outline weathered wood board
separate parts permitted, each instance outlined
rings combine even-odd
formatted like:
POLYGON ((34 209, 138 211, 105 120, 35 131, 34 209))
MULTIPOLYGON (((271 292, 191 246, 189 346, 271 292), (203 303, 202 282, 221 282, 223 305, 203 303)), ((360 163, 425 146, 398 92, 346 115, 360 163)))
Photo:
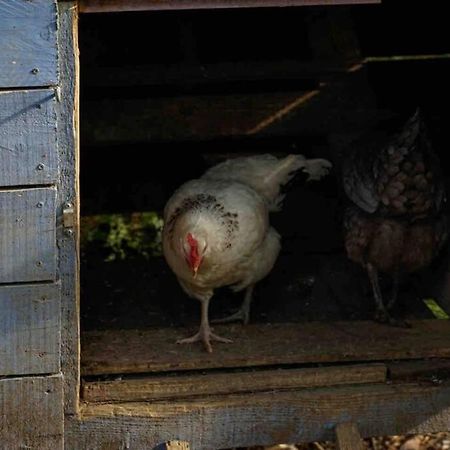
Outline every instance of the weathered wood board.
POLYGON ((47 285, 36 285, 0 286, 0 321, 1 325, 0 332, 0 375, 15 375, 28 374, 55 373, 60 370, 60 316, 59 285, 51 284, 47 285))
POLYGON ((82 392, 83 400, 88 402, 135 401, 152 401, 164 399, 176 399, 207 395, 221 395, 301 388, 330 386, 348 384, 358 384, 382 382, 386 381, 386 366, 380 363, 374 364, 347 365, 339 367, 329 367, 277 370, 263 370, 247 372, 219 373, 173 376, 162 376, 128 379, 117 381, 87 381, 83 383, 82 392))
POLYGON ((204 9, 229 8, 258 7, 284 7, 303 6, 326 5, 334 4, 338 5, 353 4, 378 3, 382 0, 192 0, 190 1, 182 0, 81 0, 80 7, 81 12, 93 13, 106 12, 134 11, 157 10, 204 9))
POLYGON ((62 396, 62 378, 59 374, 54 376, 40 377, 12 378, 0 380, 0 436, 1 448, 6 450, 21 449, 46 450, 59 450, 63 448, 63 419, 62 396))
POLYGON ((0 191, 0 283, 7 283, 54 280, 56 268, 56 190, 52 188, 40 188, 36 189, 23 189, 4 191, 0 191))
POLYGON ((274 444, 282 442, 309 442, 317 440, 334 440, 335 425, 356 417, 360 433, 363 437, 405 433, 441 431, 448 428, 450 421, 450 386, 444 383, 438 386, 410 384, 404 385, 366 385, 311 389, 286 392, 276 392, 263 394, 210 397, 190 401, 146 403, 93 404, 82 407, 80 421, 74 421, 66 427, 66 448, 73 450, 83 450, 87 448, 106 449, 129 448, 140 450, 151 448, 162 442, 173 439, 186 440, 195 450, 209 450, 213 448, 227 448, 274 444))
POLYGON ((336 425, 336 432, 337 450, 364 450, 363 442, 360 435, 357 427, 355 423, 351 422, 346 422, 336 425))
POLYGON ((377 361, 382 360, 450 357, 450 321, 442 320, 413 321, 411 329, 403 329, 380 324, 370 321, 340 322, 315 322, 296 324, 267 324, 216 326, 218 333, 233 339, 233 344, 215 344, 213 353, 207 353, 201 345, 177 345, 176 340, 189 334, 190 330, 182 329, 125 330, 119 331, 86 332, 82 337, 82 374, 87 375, 188 370, 276 365, 280 364, 325 363, 351 361, 377 361))
POLYGON ((0 187, 26 185, 51 184, 57 180, 58 172, 58 167, 56 141, 56 132, 55 93, 54 89, 44 89, 29 91, 6 91, 0 92, 0 187))
POLYGON ((35 0, 31 1, 17 0, 0 0, 0 87, 24 87, 56 85, 57 81, 56 19, 56 0, 35 0))
MULTIPOLYGON (((57 103, 56 108, 58 120, 58 150, 61 163, 61 172, 58 187, 58 200, 60 209, 67 202, 71 202, 74 207, 74 221, 76 226, 79 222, 79 203, 78 168, 79 159, 78 98, 78 42, 77 38, 78 26, 78 13, 76 1, 65 1, 58 4, 58 38, 60 71, 65 74, 60 83, 62 101, 57 103)), ((61 289, 62 323, 61 331, 62 335, 61 364, 64 375, 64 410, 66 414, 76 414, 78 409, 79 395, 79 359, 80 355, 79 328, 80 317, 79 302, 79 288, 78 231, 75 227, 73 235, 67 235, 62 227, 57 228, 57 237, 59 253, 59 269, 61 289)))

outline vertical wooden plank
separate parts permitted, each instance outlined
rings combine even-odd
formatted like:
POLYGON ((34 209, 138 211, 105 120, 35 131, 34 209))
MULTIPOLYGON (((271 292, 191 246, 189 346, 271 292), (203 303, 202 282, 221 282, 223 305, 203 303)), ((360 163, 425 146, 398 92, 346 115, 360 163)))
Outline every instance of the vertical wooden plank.
POLYGON ((23 449, 44 450, 58 450, 63 448, 63 420, 62 397, 62 379, 60 375, 41 377, 12 378, 0 380, 0 445, 3 450, 23 449))
POLYGON ((0 92, 0 187, 27 185, 51 184, 57 181, 58 167, 56 141, 56 128, 55 95, 54 88, 28 91, 6 91, 0 92))
POLYGON ((0 375, 11 375, 53 373, 59 372, 60 366, 60 316, 59 285, 51 284, 52 285, 6 286, 0 286, 0 321, 1 325, 0 332, 0 375))
POLYGON ((78 147, 79 143, 78 116, 79 77, 78 70, 78 13, 75 1, 65 1, 59 3, 58 24, 58 45, 60 73, 65 75, 60 79, 61 102, 57 103, 58 131, 58 149, 61 169, 58 187, 59 197, 58 209, 60 214, 66 202, 71 202, 74 206, 75 213, 73 234, 67 234, 62 228, 58 229, 57 237, 59 250, 59 269, 61 285, 62 320, 62 348, 61 363, 64 376, 64 391, 65 413, 69 415, 77 413, 79 397, 79 359, 80 355, 79 312, 79 293, 78 226, 79 222, 78 177, 78 147))
POLYGON ((0 191, 0 283, 54 280, 56 275, 56 215, 55 211, 56 193, 55 188, 39 188, 37 189, 23 189, 7 191, 0 191))
POLYGON ((23 87, 56 85, 57 81, 56 21, 56 0, 35 0, 31 1, 19 0, 0 0, 0 87, 23 87))
POLYGON ((349 422, 341 423, 336 426, 336 430, 337 446, 338 450, 363 450, 363 443, 356 424, 349 422))

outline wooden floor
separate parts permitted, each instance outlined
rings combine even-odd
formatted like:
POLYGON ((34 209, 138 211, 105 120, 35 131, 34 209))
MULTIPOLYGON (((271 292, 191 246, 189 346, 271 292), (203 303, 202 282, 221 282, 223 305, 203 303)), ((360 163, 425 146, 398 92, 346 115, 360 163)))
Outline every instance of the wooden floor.
POLYGON ((234 340, 232 344, 215 343, 213 354, 206 353, 200 344, 182 346, 175 344, 176 340, 192 333, 194 329, 174 328, 139 330, 116 330, 84 333, 82 337, 82 376, 197 370, 225 368, 236 368, 318 363, 361 362, 434 358, 450 358, 450 322, 446 320, 423 320, 411 322, 411 328, 398 328, 375 323, 371 321, 339 322, 319 322, 298 324, 232 325, 215 327, 218 333, 234 340))

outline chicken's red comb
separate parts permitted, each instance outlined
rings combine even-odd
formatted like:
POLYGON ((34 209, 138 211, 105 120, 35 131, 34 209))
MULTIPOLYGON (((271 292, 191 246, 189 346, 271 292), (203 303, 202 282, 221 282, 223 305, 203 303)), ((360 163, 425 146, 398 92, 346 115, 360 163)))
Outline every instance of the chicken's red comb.
POLYGON ((187 236, 187 241, 191 247, 194 247, 198 245, 198 243, 196 239, 195 239, 191 233, 188 233, 187 236))

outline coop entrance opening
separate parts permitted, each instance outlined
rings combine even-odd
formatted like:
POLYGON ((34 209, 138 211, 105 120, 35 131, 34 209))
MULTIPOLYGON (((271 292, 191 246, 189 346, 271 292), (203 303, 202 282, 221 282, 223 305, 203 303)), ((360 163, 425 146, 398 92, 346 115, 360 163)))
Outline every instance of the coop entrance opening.
MULTIPOLYGON (((185 396, 301 387, 308 370, 312 376, 320 365, 327 364, 324 384, 386 379, 386 367, 371 363, 388 359, 447 357, 447 321, 416 321, 412 332, 372 323, 373 305, 364 271, 346 259, 341 233, 343 204, 339 189, 339 156, 346 144, 370 129, 380 117, 393 129, 401 123, 405 93, 387 100, 381 93, 388 72, 399 78, 408 65, 362 64, 364 57, 359 40, 372 52, 376 41, 361 30, 372 12, 355 7, 163 12, 81 15, 79 27, 81 76, 81 142, 80 157, 81 197, 81 309, 83 394, 90 401, 144 400, 185 396), (216 326, 220 333, 235 340, 232 344, 217 343, 211 356, 198 344, 178 346, 176 340, 192 334, 199 324, 199 302, 186 296, 161 254, 162 209, 176 188, 186 181, 198 177, 211 166, 229 158, 265 153, 281 157, 294 152, 332 160, 337 171, 320 181, 307 183, 302 173, 287 187, 283 211, 272 215, 271 222, 282 236, 282 250, 273 271, 257 285, 248 327, 240 324, 216 326), (121 392, 119 384, 98 387, 99 377, 121 377, 139 386, 133 395, 128 386, 121 392), (202 387, 193 381, 206 369, 211 380, 202 387), (223 370, 234 380, 223 393, 223 370), (186 377, 174 388, 175 371, 186 377), (364 369, 352 365, 358 362, 370 362, 364 369), (272 370, 282 367, 286 370, 281 377, 272 370), (353 363, 345 369, 327 366, 353 363), (381 109, 376 104, 380 97, 386 104, 381 109), (266 367, 265 379, 258 372, 266 367), (148 394, 158 384, 157 394, 148 394), (226 32, 233 22, 233 34, 226 32), (427 340, 418 337, 426 332, 427 340)), ((408 284, 403 290, 397 314, 409 320, 432 319, 433 314, 408 284)), ((211 302, 211 318, 221 318, 240 305, 243 295, 220 289, 211 302)))

